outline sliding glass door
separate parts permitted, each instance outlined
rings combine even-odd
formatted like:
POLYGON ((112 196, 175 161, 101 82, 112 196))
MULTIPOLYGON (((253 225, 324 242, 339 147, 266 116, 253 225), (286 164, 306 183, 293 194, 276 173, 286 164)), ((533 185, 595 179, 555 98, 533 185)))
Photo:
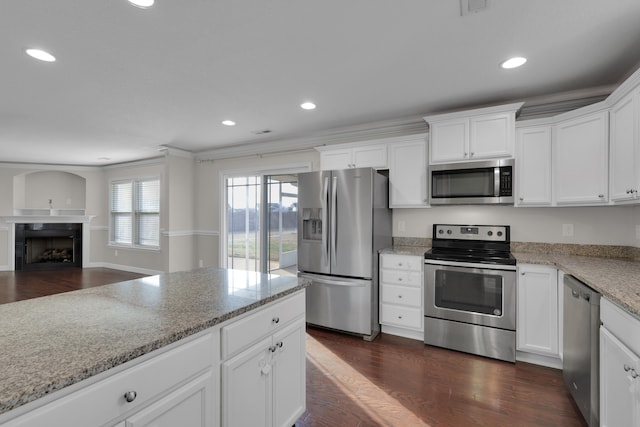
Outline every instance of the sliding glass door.
POLYGON ((225 178, 225 197, 227 209, 225 217, 226 267, 229 268, 279 274, 295 275, 297 271, 297 178, 295 174, 285 174, 281 175, 260 175, 229 177, 225 178))

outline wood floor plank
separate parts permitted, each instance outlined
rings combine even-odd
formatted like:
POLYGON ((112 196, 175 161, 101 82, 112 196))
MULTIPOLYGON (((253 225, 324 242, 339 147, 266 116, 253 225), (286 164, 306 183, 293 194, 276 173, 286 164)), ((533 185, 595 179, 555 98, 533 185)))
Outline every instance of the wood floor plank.
POLYGON ((0 272, 0 304, 12 302, 97 286, 143 277, 147 275, 118 270, 103 268, 64 268, 64 269, 33 271, 10 271, 0 272))
POLYGON ((514 364, 429 346, 418 341, 382 334, 372 342, 366 342, 359 338, 315 328, 307 328, 307 412, 296 422, 297 427, 320 426, 522 426, 538 427, 543 426, 582 427, 586 426, 563 383, 561 371, 521 362, 514 364))

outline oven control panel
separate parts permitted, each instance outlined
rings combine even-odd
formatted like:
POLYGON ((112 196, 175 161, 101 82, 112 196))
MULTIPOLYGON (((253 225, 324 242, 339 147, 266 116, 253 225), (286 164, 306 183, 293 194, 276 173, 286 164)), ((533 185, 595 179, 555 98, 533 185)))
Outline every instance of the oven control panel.
POLYGON ((439 240, 472 240, 483 241, 506 242, 510 242, 509 226, 479 225, 463 225, 437 224, 434 227, 434 233, 433 238, 439 240))

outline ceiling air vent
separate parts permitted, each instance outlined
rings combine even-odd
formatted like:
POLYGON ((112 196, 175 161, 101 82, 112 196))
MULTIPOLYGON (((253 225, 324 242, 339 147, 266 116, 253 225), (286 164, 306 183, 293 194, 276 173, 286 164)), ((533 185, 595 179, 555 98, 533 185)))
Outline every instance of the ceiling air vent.
POLYGON ((267 134, 273 132, 269 129, 264 129, 260 130, 256 130, 251 132, 256 135, 260 135, 267 134))
POLYGON ((488 8, 490 0, 460 0, 461 8, 461 16, 464 16, 484 11, 488 8))

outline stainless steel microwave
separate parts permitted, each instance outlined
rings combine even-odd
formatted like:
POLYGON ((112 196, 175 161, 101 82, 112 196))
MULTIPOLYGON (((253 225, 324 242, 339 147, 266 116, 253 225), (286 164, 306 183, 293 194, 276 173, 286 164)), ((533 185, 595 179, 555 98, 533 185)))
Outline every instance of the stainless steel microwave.
POLYGON ((514 204, 513 190, 515 159, 500 159, 495 160, 435 165, 431 165, 429 173, 430 205, 467 204, 514 204))

